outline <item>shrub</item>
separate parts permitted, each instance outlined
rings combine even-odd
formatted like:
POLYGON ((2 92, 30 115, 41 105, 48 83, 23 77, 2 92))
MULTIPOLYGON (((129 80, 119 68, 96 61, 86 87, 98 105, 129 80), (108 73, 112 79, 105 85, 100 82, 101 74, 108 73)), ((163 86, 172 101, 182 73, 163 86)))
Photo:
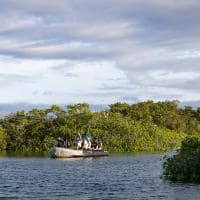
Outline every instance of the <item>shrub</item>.
POLYGON ((186 138, 182 143, 181 149, 172 157, 167 159, 164 163, 163 168, 164 166, 164 175, 167 179, 178 182, 189 182, 200 183, 200 139, 197 137, 194 137, 190 138, 186 138))

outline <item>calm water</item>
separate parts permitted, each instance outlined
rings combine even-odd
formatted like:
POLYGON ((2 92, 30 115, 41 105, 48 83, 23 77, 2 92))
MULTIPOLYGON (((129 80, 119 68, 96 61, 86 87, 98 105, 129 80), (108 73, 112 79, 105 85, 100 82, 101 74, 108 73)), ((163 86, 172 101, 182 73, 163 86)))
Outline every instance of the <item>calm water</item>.
POLYGON ((162 172, 162 164, 161 155, 153 155, 121 155, 95 159, 80 159, 58 160, 47 158, 18 158, 0 157, 0 199, 50 199, 54 200, 59 199, 72 199, 76 200, 79 199, 83 200, 90 199, 94 200, 103 199, 143 199, 154 200, 158 199, 181 200, 200 200, 200 185, 184 184, 175 184, 159 179, 162 172))

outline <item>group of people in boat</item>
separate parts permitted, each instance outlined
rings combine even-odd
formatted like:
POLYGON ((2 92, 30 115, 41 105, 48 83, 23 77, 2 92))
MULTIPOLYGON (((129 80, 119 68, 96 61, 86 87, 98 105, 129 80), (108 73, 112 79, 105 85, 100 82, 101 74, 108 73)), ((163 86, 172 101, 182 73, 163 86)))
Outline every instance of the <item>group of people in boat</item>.
MULTIPOLYGON (((77 147, 76 145, 76 149, 79 150, 102 150, 103 144, 102 146, 102 141, 99 139, 94 138, 93 141, 91 135, 89 132, 87 132, 81 135, 79 132, 76 140, 77 147)), ((57 140, 58 145, 56 146, 61 147, 68 148, 69 145, 68 142, 67 138, 61 139, 63 138, 58 137, 57 140)))
POLYGON ((80 149, 87 150, 102 150, 102 141, 99 139, 94 138, 93 142, 92 139, 92 138, 90 133, 84 133, 82 136, 79 132, 77 139, 77 150, 82 150, 80 149))

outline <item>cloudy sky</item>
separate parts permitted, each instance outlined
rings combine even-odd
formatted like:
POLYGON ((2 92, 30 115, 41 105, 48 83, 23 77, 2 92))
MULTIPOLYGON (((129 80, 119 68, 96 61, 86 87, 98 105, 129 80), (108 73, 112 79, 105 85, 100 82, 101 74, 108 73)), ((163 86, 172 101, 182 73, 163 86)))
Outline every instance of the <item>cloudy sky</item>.
POLYGON ((58 0, 0 0, 0 103, 26 102, 31 103, 69 103, 86 102, 96 104, 107 104, 119 101, 131 103, 139 101, 152 100, 178 100, 183 101, 200 100, 200 0, 147 0, 58 0))

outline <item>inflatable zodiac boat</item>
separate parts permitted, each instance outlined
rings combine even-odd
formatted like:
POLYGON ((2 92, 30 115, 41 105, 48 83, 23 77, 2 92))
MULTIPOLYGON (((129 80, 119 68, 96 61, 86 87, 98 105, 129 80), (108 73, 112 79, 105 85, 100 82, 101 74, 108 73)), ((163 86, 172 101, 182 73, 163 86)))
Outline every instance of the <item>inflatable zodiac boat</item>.
POLYGON ((50 154, 52 158, 65 158, 82 157, 92 157, 109 156, 108 151, 102 150, 78 150, 66 148, 60 147, 52 147, 50 151, 50 154))

